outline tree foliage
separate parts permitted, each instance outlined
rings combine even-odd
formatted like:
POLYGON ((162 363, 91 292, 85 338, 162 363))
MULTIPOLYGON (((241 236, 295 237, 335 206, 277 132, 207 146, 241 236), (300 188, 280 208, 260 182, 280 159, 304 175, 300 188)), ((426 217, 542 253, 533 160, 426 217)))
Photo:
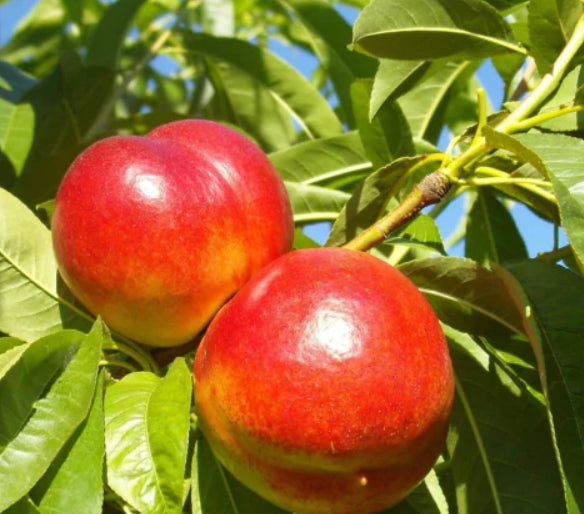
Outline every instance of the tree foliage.
POLYGON ((313 222, 330 222, 328 246, 354 242, 400 269, 416 283, 440 317, 449 342, 456 378, 456 398, 447 444, 431 475, 391 513, 443 514, 518 513, 578 514, 584 512, 584 264, 584 63, 584 8, 579 0, 347 0, 343 3, 324 0, 38 0, 0 50, 0 512, 163 512, 258 514, 282 512, 236 482, 216 461, 197 428, 191 398, 192 345, 173 352, 148 349, 113 333, 88 314, 60 284, 50 243, 51 202, 68 165, 90 143, 113 134, 142 134, 167 121, 193 117, 219 120, 247 134, 267 152, 288 186, 297 226, 296 248, 319 246, 300 229, 313 222), (519 203, 567 239, 531 256, 513 215, 519 203), (505 85, 501 109, 489 105, 476 72, 483 65, 492 66, 505 85), (420 182, 436 169, 449 188, 438 198, 424 204, 420 182), (450 238, 443 222, 446 208, 457 201, 467 206, 450 238), (451 249, 456 242, 464 243, 463 255, 451 249))

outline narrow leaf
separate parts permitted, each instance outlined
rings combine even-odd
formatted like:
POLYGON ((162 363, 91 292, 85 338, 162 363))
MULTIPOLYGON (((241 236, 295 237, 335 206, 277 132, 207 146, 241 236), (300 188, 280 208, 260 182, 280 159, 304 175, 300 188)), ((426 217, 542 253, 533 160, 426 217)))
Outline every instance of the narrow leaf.
POLYGON ((191 397, 191 376, 183 358, 173 361, 166 376, 162 379, 148 372, 131 373, 107 389, 105 399, 105 433, 108 483, 113 490, 138 511, 146 513, 181 512, 183 500, 183 484, 187 455, 191 397))
POLYGON ((104 325, 98 321, 88 336, 79 335, 79 348, 67 366, 53 384, 45 397, 36 402, 34 411, 16 437, 9 442, 0 455, 0 510, 4 510, 25 495, 44 474, 61 449, 88 415, 94 394, 102 342, 106 336, 104 325))
POLYGON ((105 452, 104 441, 104 418, 103 407, 104 373, 102 372, 99 376, 90 412, 87 418, 67 443, 51 466, 48 471, 34 488, 31 494, 42 513, 67 514, 74 512, 89 514, 101 514, 103 505, 103 481, 102 477, 105 452), (75 490, 75 494, 70 493, 75 490))
POLYGON ((27 344, 15 338, 3 338, 0 342, 0 382, 5 375, 18 361, 27 348, 27 344))
POLYGON ((420 0, 416 2, 404 2, 400 0, 373 0, 362 11, 354 24, 353 41, 357 47, 379 57, 394 59, 434 59, 446 57, 456 57, 470 59, 489 57, 493 54, 506 51, 524 52, 515 40, 508 25, 495 9, 484 2, 477 0, 420 0))

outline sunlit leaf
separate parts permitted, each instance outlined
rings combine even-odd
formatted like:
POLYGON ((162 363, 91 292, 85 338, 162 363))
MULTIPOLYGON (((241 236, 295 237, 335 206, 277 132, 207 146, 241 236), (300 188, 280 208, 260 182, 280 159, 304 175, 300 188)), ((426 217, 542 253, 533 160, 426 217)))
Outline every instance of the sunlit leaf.
POLYGON ((53 252, 50 232, 31 211, 7 191, 0 189, 0 330, 13 336, 29 341, 54 332, 64 326, 88 327, 88 323, 78 310, 61 300, 57 292, 57 268, 53 252))
POLYGON ((385 241, 386 244, 413 247, 440 253, 444 255, 446 254, 441 237, 439 229, 434 219, 429 216, 422 214, 418 214, 412 221, 390 235, 385 241))
POLYGON ((166 376, 162 378, 148 372, 131 373, 118 382, 108 387, 105 398, 105 431, 108 483, 113 490, 137 510, 147 513, 170 512, 181 512, 183 499, 183 483, 187 454, 192 378, 183 358, 173 361, 166 376))
POLYGON ((31 495, 41 512, 62 513, 77 512, 87 514, 101 514, 103 504, 103 467, 105 451, 104 442, 104 424, 103 401, 104 376, 103 371, 99 376, 90 412, 86 419, 67 443, 50 467, 48 471, 34 488, 31 495), (70 493, 75 490, 75 494, 70 493))
POLYGON ((43 475, 57 455, 89 413, 95 389, 102 342, 106 336, 104 324, 97 322, 89 335, 77 334, 78 349, 53 383, 44 397, 35 402, 34 410, 20 431, 7 445, 0 454, 0 510, 4 510, 25 495, 43 475))

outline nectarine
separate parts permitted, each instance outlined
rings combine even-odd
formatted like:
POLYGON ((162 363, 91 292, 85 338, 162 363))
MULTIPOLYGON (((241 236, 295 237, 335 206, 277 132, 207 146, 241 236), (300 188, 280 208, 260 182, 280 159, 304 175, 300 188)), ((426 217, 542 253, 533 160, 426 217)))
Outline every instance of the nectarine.
POLYGON ((293 251, 270 263, 237 293, 212 321, 198 349, 194 363, 195 403, 200 427, 219 460, 244 484, 280 507, 302 514, 359 514, 376 512, 396 504, 418 484, 431 468, 444 445, 454 391, 453 375, 447 345, 436 315, 413 283, 396 269, 368 254, 338 247, 293 251))
POLYGON ((56 199, 52 225, 54 247, 60 272, 65 282, 82 303, 120 333, 151 346, 170 346, 187 342, 203 328, 224 302, 264 265, 291 248, 293 225, 290 202, 281 179, 265 155, 255 144, 234 130, 215 122, 202 120, 186 120, 166 124, 143 136, 113 136, 94 143, 75 160, 61 182, 56 199))

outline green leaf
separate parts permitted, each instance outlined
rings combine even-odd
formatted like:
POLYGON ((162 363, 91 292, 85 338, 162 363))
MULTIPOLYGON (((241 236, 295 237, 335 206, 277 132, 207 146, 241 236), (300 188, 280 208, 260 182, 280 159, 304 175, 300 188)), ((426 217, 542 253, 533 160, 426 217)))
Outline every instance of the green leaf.
POLYGON ((431 61, 406 61, 385 59, 381 59, 375 77, 371 94, 371 99, 369 113, 369 118, 372 119, 376 116, 381 106, 387 101, 395 100, 410 90, 421 81, 431 65, 431 61))
POLYGON ((7 509, 3 514, 42 514, 38 508, 27 495, 7 509))
POLYGON ((62 0, 39 0, 18 25, 9 41, 0 48, 0 59, 23 68, 35 75, 44 73, 56 62, 62 42, 62 31, 66 21, 66 11, 63 6, 62 0))
POLYGON ((29 91, 25 98, 33 106, 35 113, 35 125, 34 142, 24 167, 12 191, 28 205, 32 207, 51 199, 55 196, 59 184, 68 167, 90 139, 96 138, 92 128, 110 97, 114 81, 114 72, 100 68, 88 68, 83 65, 79 56, 71 52, 63 52, 57 65, 48 76, 29 91))
POLYGON ((531 46, 530 51, 536 62, 539 71, 542 76, 551 70, 552 65, 568 41, 584 9, 580 0, 530 0, 529 5, 529 14, 528 21, 531 46))
POLYGON ((538 155, 544 164, 549 175, 558 201, 562 225, 571 244, 580 262, 584 262, 584 141, 560 134, 524 134, 516 137, 520 142, 538 155))
MULTIPOLYGON (((2 411, 6 414, 0 417, 0 449, 4 448, 10 441, 14 439, 34 410, 35 403, 41 396, 54 377, 63 367, 70 353, 80 338, 78 333, 73 331, 65 331, 50 335, 28 344, 12 349, 22 348, 19 358, 11 364, 0 384, 0 401, 3 407, 2 411)), ((9 351, 1 355, 9 358, 9 351)))
POLYGON ((473 202, 467 218, 465 245, 465 256, 470 258, 482 265, 488 267, 493 263, 500 263, 518 260, 527 259, 527 250, 522 237, 509 210, 489 189, 479 188, 473 202))
POLYGON ((220 62, 213 64, 208 64, 207 69, 213 68, 210 74, 212 84, 216 91, 220 90, 226 99, 233 123, 241 127, 248 133, 264 148, 269 151, 277 150, 289 147, 297 137, 289 112, 274 96, 271 90, 260 83, 247 71, 236 65, 224 62, 220 62))
POLYGON ((398 267, 421 289, 441 320, 456 329, 475 334, 498 335, 512 333, 523 334, 523 325, 521 315, 502 281, 497 275, 469 259, 454 257, 437 257, 408 262, 398 267))
POLYGON ((108 484, 120 496, 137 510, 144 513, 167 512, 182 512, 183 484, 187 455, 192 383, 191 376, 183 358, 178 358, 173 363, 163 379, 149 372, 133 372, 108 388, 105 397, 105 436, 108 484))
POLYGON ((103 407, 104 373, 100 372, 90 412, 87 418, 67 443, 51 466, 48 471, 34 488, 30 495, 43 513, 67 514, 73 512, 88 514, 101 514, 103 504, 103 481, 102 477, 105 452, 104 439, 104 416, 103 407), (70 493, 75 490, 75 494, 70 493))
POLYGON ((87 317, 83 318, 78 310, 73 310, 72 305, 63 303, 57 293, 57 268, 53 252, 50 232, 31 211, 7 191, 0 189, 0 330, 13 336, 29 341, 54 332, 64 326, 88 327, 87 317))
POLYGON ((361 12, 354 25, 353 40, 356 47, 379 57, 394 59, 419 60, 453 57, 472 59, 488 57, 496 53, 510 51, 523 53, 523 49, 516 42, 508 25, 495 9, 484 2, 477 0, 421 0, 414 2, 405 2, 401 0, 373 0, 361 12))
POLYGON ((436 474, 432 469, 421 484, 415 489, 400 503, 396 506, 384 512, 384 514, 449 514, 449 507, 436 474))
POLYGON ((19 432, 8 444, 0 454, 0 510, 4 510, 25 495, 45 473, 59 452, 87 416, 89 412, 95 389, 102 342, 106 336, 105 327, 99 320, 88 335, 78 334, 80 343, 76 352, 58 378, 54 381, 46 395, 35 403, 33 413, 19 432))
POLYGON ((406 119, 398 104, 394 102, 386 102, 378 111, 376 118, 370 121, 369 114, 369 108, 373 82, 369 80, 360 80, 353 83, 351 93, 355 118, 363 146, 374 167, 378 168, 400 157, 414 154, 414 145, 411 133, 406 119))
POLYGON ((440 253, 444 255, 446 254, 443 244, 439 228, 433 218, 424 214, 418 214, 413 220, 393 233, 385 240, 385 244, 407 246, 440 253))
POLYGON ((532 261, 508 267, 509 271, 519 283, 529 302, 532 310, 525 321, 535 328, 529 332, 534 344, 542 348, 544 359, 542 371, 545 377, 543 385, 548 404, 550 423, 555 436, 556 451, 561 468, 568 514, 584 512, 584 333, 582 329, 581 316, 584 299, 584 279, 559 266, 536 261, 532 261))
POLYGON ((296 182, 285 181, 285 185, 290 198, 291 203, 294 214, 294 218, 297 223, 304 223, 318 221, 324 221, 336 219, 350 196, 348 193, 334 189, 296 182))
POLYGON ((342 246, 356 236, 359 232, 373 223, 385 213, 385 209, 391 199, 397 196, 404 178, 413 166, 422 160, 423 156, 400 158, 369 175, 355 190, 340 213, 333 226, 326 243, 327 246, 342 246))
POLYGON ((353 177, 358 177, 371 170, 371 165, 366 156, 359 135, 355 130, 342 135, 302 142, 278 152, 272 153, 268 156, 284 180, 306 184, 326 184, 340 180, 345 181, 353 177))
POLYGON ((5 62, 0 62, 0 186, 11 187, 15 179, 21 172, 33 141, 35 115, 31 105, 23 101, 24 94, 34 85, 35 80, 31 77, 5 62))
POLYGON ((551 435, 547 426, 545 408, 509 369, 469 336, 446 327, 445 332, 447 336, 456 376, 456 395, 447 442, 448 451, 451 457, 449 463, 456 484, 465 485, 456 487, 457 513, 472 514, 480 512, 501 514, 509 512, 529 514, 536 512, 555 514, 565 512, 559 473, 554 458, 551 435))
POLYGON ((305 80, 301 74, 274 54, 250 43, 238 39, 214 37, 203 34, 186 33, 185 38, 185 45, 188 50, 231 65, 250 75, 259 87, 267 89, 287 111, 305 134, 310 138, 328 137, 342 133, 342 126, 331 108, 315 87, 305 80))
POLYGON ((443 117, 444 109, 457 78, 473 65, 469 63, 447 63, 442 66, 436 66, 430 69, 425 80, 397 100, 410 126, 411 132, 414 138, 418 137, 436 143, 444 123, 443 117))
POLYGON ((282 510, 258 496, 239 482, 217 461, 208 444, 201 434, 198 434, 195 444, 191 466, 191 494, 192 514, 286 514, 282 510))
POLYGON ((350 91, 350 85, 356 77, 368 77, 374 74, 375 66, 374 60, 366 56, 352 52, 347 47, 351 40, 352 34, 351 27, 330 3, 323 0, 277 0, 280 4, 290 9, 306 30, 309 41, 324 70, 329 76, 347 119, 348 127, 354 127, 354 120, 352 114, 350 91))
POLYGON ((87 51, 86 62, 87 66, 100 66, 112 70, 116 70, 120 52, 125 40, 128 31, 140 7, 144 4, 145 0, 120 0, 110 5, 101 19, 95 30, 87 51))

